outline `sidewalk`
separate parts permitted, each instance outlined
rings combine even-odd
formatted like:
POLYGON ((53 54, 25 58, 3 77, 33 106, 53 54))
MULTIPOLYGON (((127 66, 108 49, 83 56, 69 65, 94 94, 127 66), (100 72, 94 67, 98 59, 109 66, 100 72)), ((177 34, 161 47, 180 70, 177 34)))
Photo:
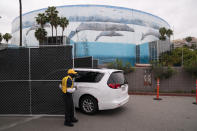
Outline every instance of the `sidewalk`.
MULTIPOLYGON (((182 96, 195 97, 196 95, 197 94, 189 93, 161 93, 158 95, 163 96, 182 96)), ((156 92, 129 92, 129 95, 156 95, 156 92)))

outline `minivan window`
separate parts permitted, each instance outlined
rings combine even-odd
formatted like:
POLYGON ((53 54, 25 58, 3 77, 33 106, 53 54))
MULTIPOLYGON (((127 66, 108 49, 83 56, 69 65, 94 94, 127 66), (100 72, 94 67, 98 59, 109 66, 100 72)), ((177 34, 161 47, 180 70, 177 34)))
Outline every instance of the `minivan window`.
POLYGON ((107 84, 111 84, 109 83, 114 84, 118 84, 122 85, 127 83, 127 82, 124 76, 123 72, 119 71, 117 72, 113 72, 110 76, 108 80, 107 84))
POLYGON ((104 75, 105 74, 97 72, 85 71, 77 71, 78 73, 78 75, 76 79, 75 78, 75 82, 86 82, 95 83, 100 81, 104 75))

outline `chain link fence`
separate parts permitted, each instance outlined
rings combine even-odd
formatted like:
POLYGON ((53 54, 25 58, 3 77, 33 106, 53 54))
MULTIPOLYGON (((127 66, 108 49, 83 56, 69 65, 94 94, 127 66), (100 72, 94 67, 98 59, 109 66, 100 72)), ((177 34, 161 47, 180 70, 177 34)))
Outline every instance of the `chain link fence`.
POLYGON ((30 47, 27 48, 23 47, 5 48, 0 51, 0 106, 0 114, 62 114, 64 111, 64 105, 61 91, 58 87, 63 77, 67 76, 67 69, 75 67, 76 68, 90 68, 97 67, 98 61, 93 62, 93 57, 89 57, 77 58, 73 59, 73 46, 69 45, 65 46, 61 45, 52 45, 48 46, 30 47))
MULTIPOLYGON (((186 71, 185 70, 184 68, 180 67, 172 67, 175 72, 174 73, 171 77, 167 78, 160 79, 160 92, 163 93, 195 93, 195 84, 196 78, 186 71)), ((151 67, 135 67, 135 71, 131 73, 126 74, 126 78, 128 82, 129 86, 129 92, 156 92, 157 82, 156 77, 155 79, 154 74, 151 67)))
POLYGON ((0 101, 1 105, 0 110, 0 114, 55 114, 62 113, 64 109, 62 97, 62 94, 58 87, 59 83, 60 83, 62 78, 66 75, 67 69, 74 67, 73 63, 72 52, 72 46, 42 46, 38 47, 34 47, 26 48, 21 47, 15 48, 8 48, 0 51, 0 101))
POLYGON ((85 57, 75 58, 74 60, 74 64, 75 68, 93 68, 93 63, 94 65, 93 61, 93 57, 89 56, 91 57, 85 57))

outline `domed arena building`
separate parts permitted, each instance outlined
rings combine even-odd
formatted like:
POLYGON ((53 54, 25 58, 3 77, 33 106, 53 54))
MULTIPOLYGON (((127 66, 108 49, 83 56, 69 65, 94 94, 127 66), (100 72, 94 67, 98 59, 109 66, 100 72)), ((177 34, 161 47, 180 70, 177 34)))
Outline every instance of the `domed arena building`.
MULTIPOLYGON (((152 14, 137 10, 133 9, 120 7, 101 5, 67 5, 65 6, 60 6, 56 7, 59 12, 59 16, 65 17, 69 20, 69 24, 63 33, 63 39, 62 36, 62 30, 59 26, 57 30, 57 35, 61 40, 57 44, 70 44, 74 45, 74 53, 75 57, 93 56, 94 59, 98 59, 100 64, 105 63, 111 62, 118 58, 125 62, 129 62, 133 65, 136 63, 148 63, 152 60, 158 59, 158 55, 162 52, 170 50, 170 43, 168 38, 165 42, 159 41, 159 28, 164 27, 168 29, 171 27, 166 21, 159 17, 152 14)), ((35 19, 38 13, 44 13, 47 8, 44 8, 26 13, 22 15, 23 23, 22 29, 23 31, 23 46, 29 47, 30 46, 38 46, 39 43, 34 34, 38 26, 35 19)), ((19 16, 13 20, 12 25, 12 44, 19 45, 19 16)), ((53 44, 49 42, 52 34, 50 25, 49 23, 44 26, 47 32, 47 39, 45 43, 48 45, 53 44)), ((54 29, 54 37, 56 33, 54 29)))

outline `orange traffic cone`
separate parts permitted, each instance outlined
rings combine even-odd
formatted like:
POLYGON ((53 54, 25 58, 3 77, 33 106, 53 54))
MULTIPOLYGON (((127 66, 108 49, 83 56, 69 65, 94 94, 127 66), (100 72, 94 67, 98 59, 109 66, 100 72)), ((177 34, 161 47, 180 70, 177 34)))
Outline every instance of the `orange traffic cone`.
POLYGON ((193 102, 193 104, 197 104, 197 78, 196 80, 196 102, 193 102))
POLYGON ((156 100, 161 100, 163 99, 159 98, 159 94, 160 82, 159 83, 160 79, 158 77, 157 80, 157 94, 156 98, 153 99, 156 100))

